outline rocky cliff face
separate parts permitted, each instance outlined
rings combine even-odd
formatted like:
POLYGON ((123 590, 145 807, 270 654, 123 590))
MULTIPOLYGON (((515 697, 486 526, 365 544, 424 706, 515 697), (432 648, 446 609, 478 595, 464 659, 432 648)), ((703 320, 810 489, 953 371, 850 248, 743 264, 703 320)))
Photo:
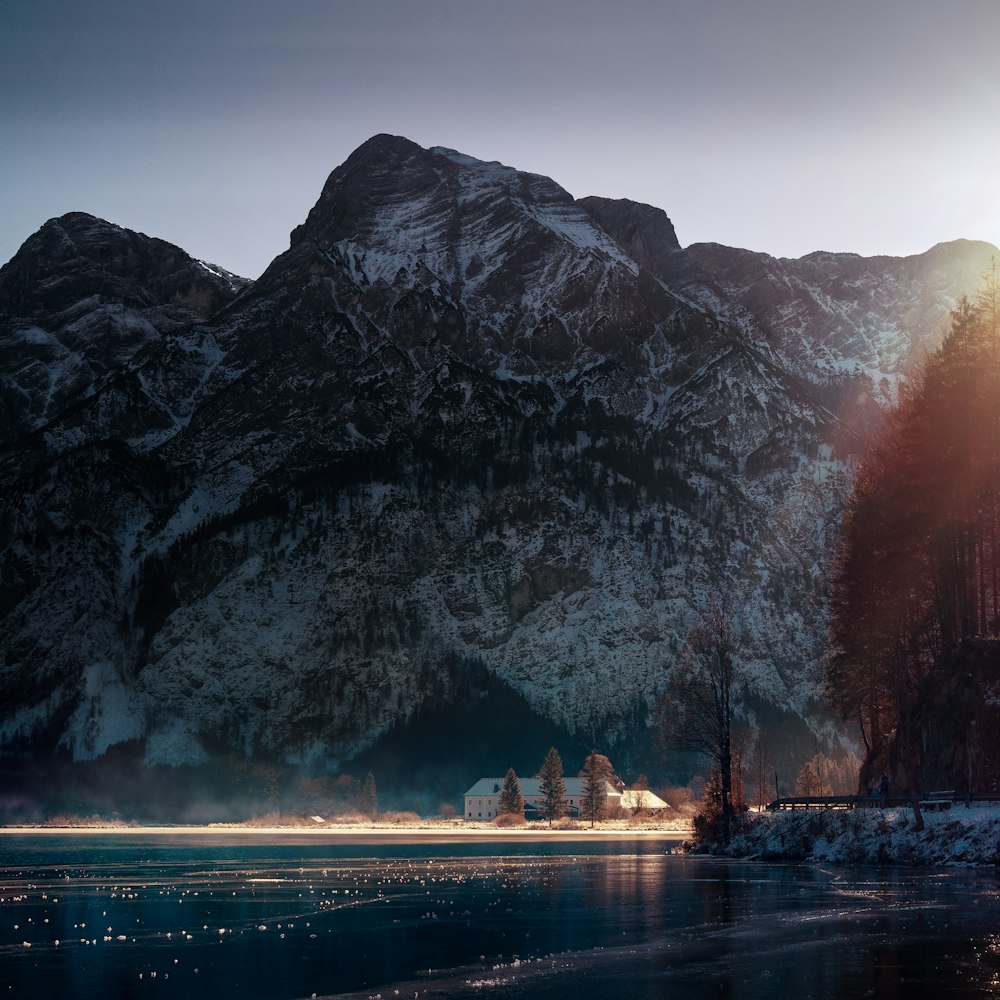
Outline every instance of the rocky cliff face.
POLYGON ((177 247, 113 225, 83 213, 72 213, 48 222, 24 244, 14 259, 0 270, 0 322, 3 332, 0 357, 0 443, 12 444, 63 413, 97 390, 102 381, 128 369, 132 361, 165 337, 215 313, 248 283, 219 267, 194 260, 177 247))
POLYGON ((159 242, 78 214, 48 223, 0 273, 0 378, 5 400, 0 625, 0 734, 6 754, 38 754, 62 747, 85 759, 134 739, 149 763, 195 763, 232 750, 334 768, 427 713, 452 703, 468 744, 501 695, 564 733, 630 751, 688 627, 709 598, 725 594, 747 630, 754 714, 796 729, 823 727, 816 705, 827 565, 857 436, 995 250, 983 244, 948 244, 906 261, 819 254, 795 262, 719 247, 680 248, 665 213, 636 203, 573 198, 551 180, 394 137, 377 135, 337 168, 290 245, 252 285, 159 242))
POLYGON ((732 304, 724 311, 749 327, 780 351, 789 368, 818 388, 861 377, 866 388, 880 404, 894 403, 901 378, 935 348, 960 295, 977 290, 995 247, 981 242, 960 240, 935 246, 925 253, 907 258, 878 257, 864 258, 854 254, 817 252, 793 261, 710 244, 690 246, 684 256, 689 275, 677 275, 677 283, 710 307, 721 301, 732 304))

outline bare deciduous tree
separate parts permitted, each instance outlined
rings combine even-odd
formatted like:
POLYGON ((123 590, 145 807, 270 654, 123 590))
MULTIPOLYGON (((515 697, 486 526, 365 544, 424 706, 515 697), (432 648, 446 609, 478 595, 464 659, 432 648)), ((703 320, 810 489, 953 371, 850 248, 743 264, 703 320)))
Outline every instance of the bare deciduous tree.
POLYGON ((722 828, 720 833, 726 843, 731 837, 733 816, 734 712, 744 684, 738 654, 744 639, 721 604, 713 602, 704 618, 689 632, 686 644, 668 679, 667 686, 658 706, 657 719, 661 742, 669 750, 698 753, 706 758, 718 776, 722 828))

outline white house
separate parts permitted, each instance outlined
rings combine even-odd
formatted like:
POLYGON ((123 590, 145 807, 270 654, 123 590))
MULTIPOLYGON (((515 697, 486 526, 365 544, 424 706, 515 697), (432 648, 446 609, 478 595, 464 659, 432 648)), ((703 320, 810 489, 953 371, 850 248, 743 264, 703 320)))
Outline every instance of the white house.
MULTIPOLYGON (((464 795, 464 817, 466 821, 490 820, 498 815, 499 798, 504 778, 480 778, 464 795)), ((541 793, 539 778, 518 778, 525 803, 525 817, 529 819, 542 817, 544 809, 544 797, 541 793)), ((577 777, 564 777, 565 793, 563 800, 564 813, 571 817, 579 817, 581 813, 584 779, 577 777)), ((604 784, 606 809, 612 811, 620 804, 622 792, 605 780, 604 784)))

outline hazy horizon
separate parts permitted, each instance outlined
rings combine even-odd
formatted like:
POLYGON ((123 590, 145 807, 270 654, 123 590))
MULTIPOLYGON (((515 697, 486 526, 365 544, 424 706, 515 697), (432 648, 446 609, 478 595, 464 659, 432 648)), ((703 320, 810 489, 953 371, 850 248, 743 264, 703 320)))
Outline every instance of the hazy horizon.
POLYGON ((930 0, 891 0, 873 7, 854 0, 832 7, 782 0, 659 3, 635 0, 616 6, 555 0, 540 6, 514 0, 500 9, 460 0, 428 0, 419 7, 396 0, 376 0, 362 9, 334 0, 309 0, 285 10, 257 0, 138 9, 120 0, 72 4, 11 0, 0 45, 0 81, 8 98, 0 114, 5 142, 0 150, 0 263, 49 218, 79 210, 178 244, 190 253, 253 278, 288 245, 288 233, 306 217, 330 172, 370 136, 384 131, 551 177, 576 197, 593 195, 647 202, 668 212, 682 244, 716 242, 794 258, 816 250, 908 256, 957 238, 1000 243, 1000 210, 994 190, 1000 146, 990 126, 1000 105, 991 52, 1000 27, 1000 5, 967 0, 943 8, 930 0))

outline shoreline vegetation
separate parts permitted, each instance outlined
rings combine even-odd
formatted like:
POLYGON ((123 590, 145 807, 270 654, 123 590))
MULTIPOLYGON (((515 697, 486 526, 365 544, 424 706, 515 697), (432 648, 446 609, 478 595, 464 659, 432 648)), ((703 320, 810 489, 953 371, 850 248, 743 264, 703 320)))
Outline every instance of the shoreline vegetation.
POLYGON ((514 825, 485 822, 470 823, 460 818, 422 818, 414 813, 391 813, 372 817, 350 815, 330 818, 277 814, 270 814, 239 822, 148 824, 95 817, 58 816, 43 822, 10 823, 0 827, 0 834, 140 834, 284 836, 293 835, 347 837, 386 837, 397 841, 408 836, 448 839, 510 840, 626 839, 635 837, 680 842, 691 837, 691 824, 685 820, 626 819, 598 821, 594 827, 576 820, 557 821, 550 829, 546 823, 536 822, 514 825))
POLYGON ((239 822, 149 824, 99 817, 58 816, 42 822, 9 823, 0 827, 0 835, 141 835, 329 838, 334 840, 441 841, 606 841, 636 839, 660 840, 677 845, 685 853, 764 862, 836 863, 911 867, 1000 866, 1000 803, 964 805, 957 803, 947 810, 923 813, 923 830, 918 830, 912 810, 905 808, 842 810, 821 809, 748 813, 741 817, 730 843, 694 839, 691 823, 678 817, 666 821, 643 817, 598 821, 594 827, 577 820, 559 819, 551 828, 544 822, 528 822, 518 825, 490 822, 467 823, 460 817, 420 817, 414 813, 387 813, 372 817, 349 815, 328 818, 283 814, 267 814, 239 822))
POLYGON ((821 809, 751 813, 743 816, 729 844, 706 842, 697 845, 693 853, 763 861, 790 861, 907 866, 911 867, 990 866, 1000 865, 1000 802, 965 804, 957 803, 942 811, 923 811, 921 829, 911 808, 821 809))

